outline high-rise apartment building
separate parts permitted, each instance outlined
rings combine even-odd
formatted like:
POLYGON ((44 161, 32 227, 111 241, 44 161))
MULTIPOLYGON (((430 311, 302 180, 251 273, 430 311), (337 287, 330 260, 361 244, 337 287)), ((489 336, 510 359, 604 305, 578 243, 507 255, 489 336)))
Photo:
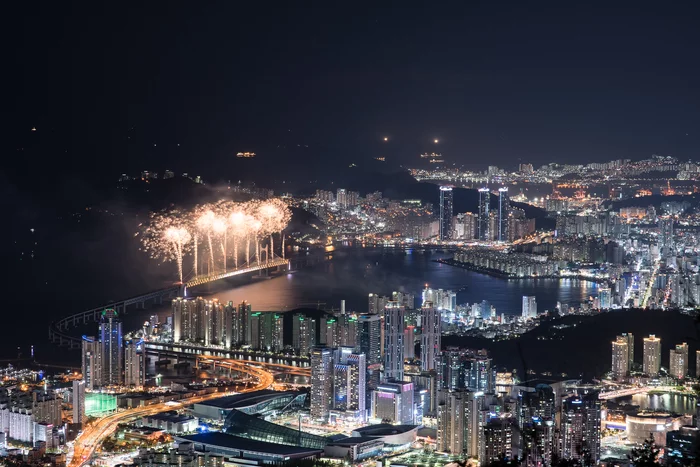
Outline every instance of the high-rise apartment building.
POLYGON ((404 365, 404 346, 403 342, 404 324, 404 307, 397 302, 390 301, 385 305, 384 316, 384 381, 390 380, 403 381, 404 365))
POLYGON ((452 239, 453 229, 452 225, 453 211, 453 191, 452 187, 446 186, 440 186, 440 208, 439 231, 439 236, 440 240, 448 240, 452 239))
POLYGON ((78 380, 74 380, 72 384, 73 423, 84 423, 86 419, 85 402, 85 381, 78 380))
POLYGON ((441 324, 440 311, 434 306, 432 302, 425 302, 421 310, 421 325, 422 329, 421 338, 421 369, 424 371, 430 371, 436 369, 437 358, 441 350, 441 324))
POLYGON ((687 377, 688 373, 688 362, 689 352, 687 343, 683 343, 675 345, 675 348, 670 350, 669 375, 677 379, 683 379, 687 377))
POLYGON ((650 335, 649 337, 643 339, 643 370, 646 375, 654 377, 659 375, 661 356, 661 340, 654 335, 650 335))
POLYGON ((479 189, 479 204, 478 221, 477 236, 480 241, 487 241, 491 240, 491 234, 489 229, 490 203, 490 190, 486 187, 479 189))
POLYGON ((377 294, 370 293, 368 299, 368 313, 381 315, 383 312, 387 302, 391 300, 389 297, 381 296, 377 294))
POLYGON ((535 296, 523 296, 522 301, 522 318, 527 319, 533 319, 537 317, 537 305, 535 296))
POLYGON ((292 328, 293 346, 296 351, 297 349, 300 355, 308 355, 313 347, 316 345, 316 319, 300 314, 294 314, 292 321, 292 328))
POLYGON ((144 387, 146 383, 146 356, 142 345, 142 341, 128 341, 125 346, 124 371, 124 385, 128 387, 135 387, 137 388, 144 387))
POLYGON ((496 240, 500 242, 507 242, 509 239, 509 235, 508 231, 509 223, 510 201, 508 194, 508 187, 501 187, 499 190, 499 201, 497 217, 498 232, 496 240))
POLYGON ((118 318, 117 311, 110 309, 103 311, 99 325, 100 349, 99 353, 102 361, 101 367, 102 373, 102 386, 117 385, 122 384, 123 360, 122 323, 118 318))
POLYGON ((601 433, 601 410, 600 401, 596 392, 583 396, 573 396, 564 401, 562 409, 559 457, 563 459, 583 460, 586 455, 590 456, 594 466, 600 461, 601 433))
POLYGON ((311 377, 311 386, 310 415, 313 420, 327 420, 329 416, 333 400, 333 353, 332 349, 325 347, 315 347, 310 351, 311 377))
POLYGON ((99 389, 102 385, 102 360, 100 354, 101 348, 98 341, 93 337, 83 337, 82 346, 82 373, 87 389, 92 390, 99 389))
POLYGON ((333 316, 325 316, 320 319, 320 344, 333 348, 340 346, 338 331, 338 319, 333 316))
POLYGON ((615 341, 612 342, 612 367, 613 377, 618 380, 622 379, 628 375, 630 370, 629 350, 627 339, 622 336, 618 336, 615 341))

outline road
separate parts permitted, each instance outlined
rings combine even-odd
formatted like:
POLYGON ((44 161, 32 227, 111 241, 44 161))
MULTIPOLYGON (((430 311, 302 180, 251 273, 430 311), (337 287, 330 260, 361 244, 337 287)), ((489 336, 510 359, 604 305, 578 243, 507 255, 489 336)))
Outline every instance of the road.
MULTIPOLYGON (((103 440, 114 432, 119 424, 139 418, 171 410, 177 407, 170 403, 160 403, 145 407, 139 407, 112 414, 100 419, 95 423, 85 428, 75 442, 73 449, 73 455, 68 465, 70 467, 81 467, 90 461, 97 447, 99 447, 103 440)), ((257 379, 257 384, 238 392, 252 392, 268 388, 274 383, 274 376, 269 372, 261 368, 252 367, 245 361, 228 359, 221 363, 238 372, 245 373, 257 379)), ((202 396, 198 396, 178 402, 185 406, 230 395, 230 392, 219 392, 202 396)))

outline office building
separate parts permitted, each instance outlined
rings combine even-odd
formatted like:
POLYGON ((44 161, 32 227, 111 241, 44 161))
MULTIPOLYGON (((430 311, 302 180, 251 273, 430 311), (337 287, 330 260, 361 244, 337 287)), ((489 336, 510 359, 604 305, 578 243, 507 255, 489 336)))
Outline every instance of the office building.
POLYGON ((366 355, 355 353, 352 348, 341 347, 333 351, 333 401, 332 414, 348 419, 362 421, 366 420, 366 355))
POLYGON ((387 381, 378 385, 377 389, 373 391, 372 406, 372 418, 394 424, 414 424, 414 390, 413 383, 409 383, 396 381, 387 381))
POLYGON ((680 380, 686 378, 688 374, 688 358, 689 354, 687 342, 682 344, 677 344, 674 349, 670 349, 669 375, 672 377, 680 380))
POLYGON ((615 341, 612 342, 612 365, 613 379, 620 380, 628 376, 630 369, 629 348, 627 339, 622 336, 618 336, 615 341))
POLYGON ((507 242, 509 239, 508 226, 509 228, 509 222, 510 202, 508 194, 508 187, 501 187, 499 190, 499 201, 497 217, 497 221, 498 231, 496 240, 500 242, 507 242))
POLYGON ((384 381, 392 380, 403 381, 404 363, 404 346, 403 342, 404 324, 404 307, 400 306, 398 302, 390 301, 385 305, 384 316, 384 381))
POLYGON ((123 360, 122 323, 118 318, 117 311, 110 309, 103 311, 99 326, 100 348, 99 353, 101 358, 102 386, 118 385, 122 384, 123 360))
POLYGON ((435 370, 437 358, 441 350, 441 319, 439 310, 434 306, 432 302, 425 302, 421 310, 421 325, 422 329, 421 338, 421 370, 426 371, 435 370))
POLYGON ((308 355, 313 347, 316 345, 316 319, 300 314, 294 314, 292 321, 292 334, 293 340, 292 344, 294 349, 298 351, 299 355, 308 355))
POLYGON ((537 317, 537 305, 535 296, 523 296, 522 301, 522 319, 533 319, 537 317))
POLYGON ((325 347, 315 347, 310 351, 311 377, 311 394, 310 415, 313 420, 327 420, 330 414, 333 400, 333 353, 332 349, 325 347))
POLYGON ((85 403, 85 392, 86 386, 84 381, 78 380, 74 380, 72 384, 72 400, 73 408, 72 413, 73 419, 73 423, 77 423, 81 424, 85 422, 86 418, 85 403))
POLYGON ((452 239, 453 233, 452 221, 453 215, 453 191, 452 187, 446 186, 440 186, 440 208, 439 231, 439 236, 440 240, 448 240, 452 239))
POLYGON ((131 387, 141 388, 145 386, 146 382, 146 356, 142 345, 142 341, 129 341, 125 346, 124 371, 124 386, 131 387))
POLYGON ((649 376, 655 377, 659 374, 661 355, 661 340, 654 335, 650 335, 649 337, 643 339, 643 372, 649 376))
POLYGON ((489 229, 490 203, 490 192, 488 188, 484 187, 479 189, 479 204, 477 236, 479 241, 488 241, 492 239, 492 236, 489 229))

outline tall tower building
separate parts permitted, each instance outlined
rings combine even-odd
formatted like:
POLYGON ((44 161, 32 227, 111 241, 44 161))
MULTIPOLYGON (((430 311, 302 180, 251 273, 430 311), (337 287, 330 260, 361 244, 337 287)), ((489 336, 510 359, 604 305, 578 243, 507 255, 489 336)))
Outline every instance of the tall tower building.
POLYGON ((102 360, 100 354, 101 347, 99 342, 93 337, 83 337, 82 346, 82 374, 87 389, 92 390, 99 389, 102 385, 102 360))
POLYGON ((251 333, 249 327, 249 320, 252 313, 252 305, 243 300, 238 306, 238 311, 235 317, 234 330, 237 340, 238 345, 246 345, 251 343, 251 333))
POLYGON ((426 371, 435 370, 437 358, 441 350, 441 322, 439 310, 434 306, 432 302, 426 302, 421 309, 421 324, 422 328, 421 341, 421 370, 426 371))
POLYGON ((416 327, 412 325, 406 325, 404 331, 404 359, 410 360, 415 358, 415 339, 416 327))
POLYGON ((560 451, 559 457, 563 459, 573 459, 578 460, 583 459, 586 452, 590 455, 594 466, 600 461, 601 433, 601 410, 600 401, 596 392, 583 396, 573 396, 564 401, 562 410, 560 451))
POLYGON ((370 293, 368 299, 368 313, 373 314, 378 314, 378 315, 382 314, 384 309, 386 305, 386 302, 391 300, 387 297, 376 294, 370 293))
POLYGON ((677 344, 674 349, 670 349, 670 357, 669 372, 671 376, 677 379, 683 379, 687 377, 688 373, 688 346, 686 342, 682 344, 677 344))
POLYGON ((465 390, 458 390, 456 391, 446 391, 441 399, 445 401, 438 405, 437 428, 437 450, 443 452, 463 453, 469 445, 469 434, 470 406, 469 402, 472 397, 473 392, 465 390))
POLYGON ((600 309, 605 310, 610 309, 612 304, 611 299, 611 289, 607 287, 601 287, 599 290, 598 296, 600 304, 600 309))
POLYGON ((112 309, 107 309, 103 311, 101 320, 99 326, 100 344, 100 355, 102 362, 102 386, 117 385, 122 384, 123 360, 122 324, 118 317, 116 311, 112 309))
POLYGON ((490 190, 486 187, 478 189, 479 195, 479 204, 477 236, 480 241, 488 241, 492 238, 489 230, 490 200, 490 190))
POLYGON ((659 217, 658 223, 659 231, 659 244, 662 257, 666 258, 672 256, 674 253, 674 219, 670 216, 659 217))
POLYGON ((327 420, 329 416, 333 400, 333 351, 326 347, 314 347, 311 351, 310 356, 311 372, 311 395, 310 414, 312 419, 317 420, 327 420))
POLYGON ((440 240, 450 240, 452 236, 453 200, 453 191, 452 187, 446 186, 440 186, 440 209, 439 232, 439 236, 440 240))
POLYGON ((522 317, 525 319, 533 319, 537 317, 537 305, 535 296, 523 296, 522 301, 522 317))
POLYGON ((366 362, 365 355, 354 353, 352 348, 345 347, 341 347, 333 350, 333 409, 339 412, 343 412, 347 417, 357 420, 364 420, 366 417, 366 362))
POLYGON ((325 316, 320 319, 320 344, 333 348, 337 347, 341 344, 338 341, 338 319, 334 317, 325 316))
POLYGON ((509 222, 510 202, 507 187, 501 187, 499 190, 499 201, 497 221, 498 228, 498 232, 496 240, 500 242, 507 242, 509 238, 508 228, 509 222))
POLYGON ((654 335, 650 335, 649 337, 643 339, 643 370, 645 374, 653 377, 658 376, 659 372, 661 355, 661 340, 654 335))
POLYGON ((298 350, 300 355, 308 355, 313 347, 316 345, 316 320, 301 314, 295 314, 292 320, 293 324, 292 328, 293 344, 294 349, 298 350))
POLYGON ((630 370, 629 349, 628 343, 626 338, 622 336, 618 336, 616 340, 612 342, 612 367, 613 377, 618 380, 623 378, 628 375, 630 370))
POLYGON ((131 341, 125 345, 124 374, 124 385, 134 387, 144 387, 146 382, 146 357, 143 351, 142 345, 142 341, 137 342, 131 341))
POLYGON ((84 423, 86 419, 85 406, 85 381, 74 380, 72 386, 73 414, 73 423, 84 423))
POLYGON ((390 301, 386 304, 384 315, 384 381, 390 380, 403 381, 404 365, 404 346, 403 342, 404 324, 404 307, 400 306, 398 302, 390 301))

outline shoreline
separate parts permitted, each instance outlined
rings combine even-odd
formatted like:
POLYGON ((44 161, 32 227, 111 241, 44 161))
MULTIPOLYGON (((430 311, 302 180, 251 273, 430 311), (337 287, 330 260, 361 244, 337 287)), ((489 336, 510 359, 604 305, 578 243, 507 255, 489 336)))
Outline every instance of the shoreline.
POLYGON ((437 259, 432 261, 437 263, 444 264, 455 267, 506 280, 518 281, 521 280, 548 279, 571 279, 600 284, 607 283, 608 279, 597 279, 579 275, 564 277, 557 275, 541 276, 519 277, 508 274, 501 271, 477 266, 467 263, 458 262, 453 259, 437 259))

